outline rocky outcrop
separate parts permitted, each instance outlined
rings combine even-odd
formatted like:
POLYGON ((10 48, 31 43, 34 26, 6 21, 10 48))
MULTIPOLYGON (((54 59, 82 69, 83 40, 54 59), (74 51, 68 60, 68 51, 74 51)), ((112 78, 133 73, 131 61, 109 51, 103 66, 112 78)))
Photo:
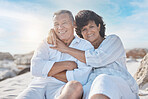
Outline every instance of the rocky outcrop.
POLYGON ((0 52, 0 60, 14 60, 13 56, 9 53, 7 52, 3 53, 5 52, 0 52))
POLYGON ((3 79, 10 78, 16 76, 16 73, 11 70, 6 70, 0 73, 0 81, 5 80, 3 79))
POLYGON ((23 54, 18 54, 14 55, 14 58, 13 57, 12 58, 8 58, 8 57, 9 56, 13 56, 12 55, 8 53, 5 53, 1 54, 1 55, 3 59, 1 60, 0 61, 0 81, 5 79, 8 78, 14 77, 14 76, 22 74, 30 71, 30 67, 31 59, 33 55, 34 52, 29 52, 31 53, 23 54), (3 57, 6 56, 8 56, 7 57, 3 57), (14 60, 10 60, 12 59, 13 58, 13 59, 14 60))
POLYGON ((19 75, 23 74, 29 71, 30 71, 30 67, 27 67, 23 69, 17 74, 19 75))
POLYGON ((142 58, 141 64, 136 73, 134 76, 134 77, 136 80, 138 84, 140 89, 146 89, 148 86, 148 55, 147 53, 143 59, 142 58))
POLYGON ((34 52, 31 52, 27 54, 18 54, 14 55, 15 61, 14 61, 16 65, 30 65, 31 61, 31 59, 33 55, 34 52))
POLYGON ((142 58, 148 53, 148 49, 143 49, 145 48, 141 49, 143 48, 137 48, 130 50, 126 51, 126 54, 127 58, 131 58, 136 59, 142 58))

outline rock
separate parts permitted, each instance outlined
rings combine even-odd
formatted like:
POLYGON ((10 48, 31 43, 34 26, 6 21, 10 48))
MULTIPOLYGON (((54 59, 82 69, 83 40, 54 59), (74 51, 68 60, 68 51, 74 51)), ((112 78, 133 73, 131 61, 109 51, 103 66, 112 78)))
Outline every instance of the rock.
POLYGON ((148 53, 148 49, 140 48, 136 48, 131 50, 126 51, 126 54, 127 58, 131 58, 136 59, 142 58, 148 53))
POLYGON ((8 52, 0 52, 0 60, 14 60, 13 56, 8 52))
POLYGON ((141 64, 136 73, 134 76, 134 77, 138 84, 140 89, 144 89, 148 88, 148 55, 147 53, 143 59, 142 58, 141 64))
POLYGON ((11 70, 6 70, 2 72, 1 70, 0 77, 0 81, 4 80, 4 79, 16 76, 15 72, 14 72, 11 70))
POLYGON ((20 75, 30 71, 30 67, 27 67, 23 69, 17 74, 20 75))
POLYGON ((27 54, 16 54, 14 55, 15 61, 13 61, 17 64, 15 65, 30 65, 31 61, 31 59, 33 55, 34 52, 31 52, 27 54))

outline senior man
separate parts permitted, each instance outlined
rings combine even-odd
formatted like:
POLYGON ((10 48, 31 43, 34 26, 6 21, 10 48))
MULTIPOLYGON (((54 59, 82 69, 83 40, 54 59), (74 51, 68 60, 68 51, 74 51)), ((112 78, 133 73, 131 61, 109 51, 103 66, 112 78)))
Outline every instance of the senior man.
MULTIPOLYGON (((47 40, 44 40, 40 45, 35 52, 31 62, 31 72, 33 76, 36 76, 26 90, 25 90, 16 98, 21 99, 44 99, 42 98, 50 99, 54 99, 59 97, 66 99, 79 99, 82 97, 79 97, 78 93, 83 95, 82 86, 83 84, 84 86, 87 82, 88 77, 92 69, 91 67, 86 66, 86 65, 70 55, 65 53, 62 53, 56 50, 49 48, 54 45, 47 43, 47 40), (65 90, 70 88, 65 88, 67 87, 71 87, 70 89, 71 90, 65 90), (71 93, 73 90, 74 87, 75 93, 71 93), (67 93, 67 91, 69 92, 69 94, 64 95, 64 93, 67 93)), ((76 36, 74 36, 74 20, 73 16, 71 12, 67 10, 61 10, 59 11, 54 13, 53 19, 54 27, 50 32, 55 32, 55 33, 60 40, 64 42, 67 46, 81 50, 86 51, 84 50, 92 49, 93 47, 89 42, 76 36)), ((85 90, 84 93, 85 95, 85 90)))

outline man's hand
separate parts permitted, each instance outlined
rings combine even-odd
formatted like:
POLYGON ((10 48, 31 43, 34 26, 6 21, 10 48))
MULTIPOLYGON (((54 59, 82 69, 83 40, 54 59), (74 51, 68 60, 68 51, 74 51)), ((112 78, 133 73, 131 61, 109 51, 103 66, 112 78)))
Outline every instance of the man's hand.
POLYGON ((73 61, 62 61, 60 62, 55 62, 51 69, 48 73, 48 76, 52 76, 63 71, 72 70, 77 68, 77 64, 73 61))
MULTIPOLYGON (((77 66, 76 62, 72 61, 64 61, 60 62, 59 66, 65 65, 66 66, 66 70, 60 72, 53 75, 51 76, 54 77, 59 80, 65 82, 67 82, 66 73, 67 70, 72 70, 77 68, 77 66)), ((57 70, 57 69, 56 68, 56 70, 57 70)))
POLYGON ((66 62, 67 70, 72 70, 77 68, 77 63, 73 61, 64 61, 66 62))

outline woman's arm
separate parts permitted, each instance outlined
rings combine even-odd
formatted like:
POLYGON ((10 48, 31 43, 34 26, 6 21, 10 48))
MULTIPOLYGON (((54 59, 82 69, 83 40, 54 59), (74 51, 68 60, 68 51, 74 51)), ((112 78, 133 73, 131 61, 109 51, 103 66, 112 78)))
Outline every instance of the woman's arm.
POLYGON ((118 59, 122 59, 126 57, 125 51, 122 43, 119 37, 115 35, 111 35, 107 37, 101 44, 101 46, 97 49, 93 50, 89 50, 85 51, 86 62, 88 66, 89 65, 95 67, 101 67, 106 66, 106 65, 114 62, 118 60, 118 59))
POLYGON ((67 53, 71 55, 80 61, 84 63, 86 63, 85 55, 85 51, 83 51, 76 49, 68 47, 65 51, 65 53, 67 53))
POLYGON ((66 46, 63 42, 58 39, 56 41, 56 46, 50 47, 51 49, 55 49, 61 52, 66 53, 71 55, 80 61, 84 63, 86 63, 85 55, 85 51, 83 51, 76 49, 66 46))
POLYGON ((71 55, 80 61, 84 63, 86 63, 85 55, 85 51, 82 51, 77 49, 71 48, 65 45, 62 41, 58 39, 53 29, 51 29, 48 35, 47 40, 47 41, 49 44, 53 44, 55 46, 49 48, 55 49, 61 52, 70 54, 71 55))

